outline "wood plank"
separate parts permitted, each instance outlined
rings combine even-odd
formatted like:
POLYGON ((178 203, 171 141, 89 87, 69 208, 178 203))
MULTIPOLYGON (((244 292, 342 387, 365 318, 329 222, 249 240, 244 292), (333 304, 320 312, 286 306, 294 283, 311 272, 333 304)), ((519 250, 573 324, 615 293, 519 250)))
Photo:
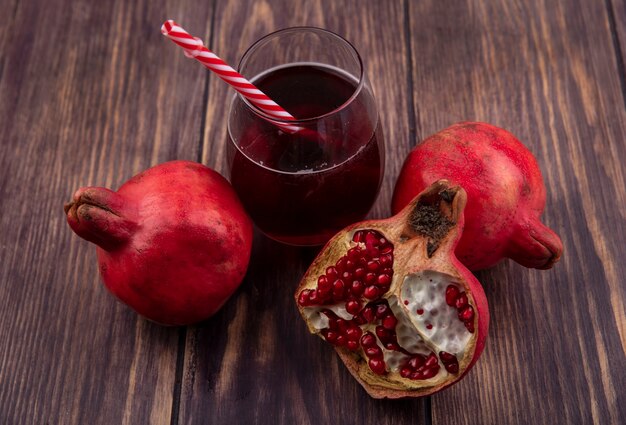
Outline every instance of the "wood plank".
POLYGON ((624 210, 626 198, 623 161, 626 156, 626 116, 604 2, 574 1, 444 1, 410 3, 410 11, 415 103, 422 138, 458 120, 482 120, 507 128, 524 141, 537 156, 548 188, 547 210, 543 219, 563 237, 565 255, 553 271, 527 270, 511 262, 479 275, 486 288, 492 314, 490 339, 483 357, 464 382, 432 398, 433 423, 443 424, 508 423, 623 423, 626 416, 626 315, 624 310, 626 269, 620 255, 624 253, 624 210))
POLYGON ((115 188, 138 171, 158 162, 176 158, 198 159, 203 100, 201 94, 207 75, 201 68, 189 66, 187 59, 158 32, 167 15, 185 20, 191 25, 204 28, 210 18, 211 2, 180 2, 176 7, 163 1, 87 1, 44 0, 21 2, 0 35, 2 70, 0 78, 0 298, 4 301, 0 316, 0 422, 8 424, 28 423, 75 424, 170 424, 180 329, 161 328, 142 319, 116 301, 99 282, 94 247, 74 235, 66 225, 62 207, 78 187, 91 184, 115 188))
MULTIPOLYGON (((262 423, 275 424, 340 423, 351 424, 369 423, 374 416, 381 424, 422 423, 424 409, 421 401, 383 402, 371 400, 344 368, 329 345, 309 334, 298 314, 292 299, 294 289, 316 251, 283 246, 256 235, 251 266, 242 287, 220 312, 204 326, 191 328, 188 333, 180 409, 180 423, 262 423)), ((235 65, 247 47, 260 37, 277 29, 299 25, 319 26, 338 32, 354 43, 364 59, 381 111, 382 124, 387 142, 387 170, 380 196, 371 214, 376 217, 388 216, 393 183, 402 161, 399 153, 410 145, 408 101, 405 85, 407 78, 407 44, 404 35, 404 10, 401 2, 353 1, 342 2, 324 1, 293 2, 284 0, 269 3, 260 1, 218 2, 211 48, 235 65)), ((225 173, 226 115, 232 92, 220 80, 210 77, 203 155, 203 162, 225 173)))

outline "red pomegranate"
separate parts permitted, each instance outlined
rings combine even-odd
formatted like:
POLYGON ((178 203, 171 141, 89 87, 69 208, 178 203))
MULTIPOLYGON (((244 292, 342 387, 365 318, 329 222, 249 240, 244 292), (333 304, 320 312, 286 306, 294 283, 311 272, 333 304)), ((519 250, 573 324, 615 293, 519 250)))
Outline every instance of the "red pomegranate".
POLYGON ((463 189, 442 179, 430 186, 397 215, 388 219, 364 221, 347 227, 332 238, 316 258, 304 276, 295 294, 297 306, 310 331, 334 346, 344 364, 373 398, 419 397, 434 393, 460 380, 476 362, 485 344, 489 319, 487 302, 482 287, 470 271, 455 258, 454 250, 461 233, 466 195, 463 189))
POLYGON ((467 191, 468 200, 465 212, 466 227, 455 253, 463 264, 472 270, 489 268, 507 256, 524 266, 540 269, 550 269, 560 258, 563 248, 560 238, 549 228, 540 222, 540 218, 545 206, 546 192, 538 165, 532 153, 508 131, 489 124, 477 122, 462 122, 445 129, 423 141, 407 157, 397 181, 392 202, 392 209, 395 214, 409 203, 413 197, 433 182, 443 178, 460 185, 467 191))
POLYGON ((184 325, 201 321, 211 316, 225 303, 242 281, 248 265, 252 240, 252 224, 228 182, 216 172, 200 164, 187 161, 172 161, 151 168, 135 176, 121 186, 117 193, 106 188, 88 187, 79 189, 65 208, 68 222, 73 231, 83 238, 96 244, 101 276, 107 288, 120 300, 148 319, 167 325, 184 325))

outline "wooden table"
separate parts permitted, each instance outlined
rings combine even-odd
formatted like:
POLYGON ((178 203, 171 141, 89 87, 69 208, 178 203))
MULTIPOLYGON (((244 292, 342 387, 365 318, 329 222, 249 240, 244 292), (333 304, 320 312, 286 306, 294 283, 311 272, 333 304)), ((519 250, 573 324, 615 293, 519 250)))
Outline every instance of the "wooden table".
POLYGON ((1 0, 4 17, 0 35, 0 424, 326 424, 626 424, 626 261, 626 195, 623 163, 626 159, 626 3, 619 0, 421 0, 417 1, 247 0, 177 1, 1 0), (352 40, 364 57, 381 112, 387 143, 387 173, 372 217, 388 216, 392 189, 405 155, 420 139, 459 120, 482 120, 507 128, 527 144, 539 161, 549 193, 544 221, 562 236, 566 251, 553 271, 528 270, 509 261, 479 274, 490 303, 492 322, 487 348, 476 367, 460 384, 429 398, 399 401, 372 401, 341 364, 331 347, 307 333, 291 299, 294 287, 315 254, 314 250, 285 247, 256 234, 251 267, 241 288, 218 314, 202 325, 169 329, 145 321, 114 299, 99 282, 94 247, 73 234, 66 225, 62 207, 76 188, 90 184, 115 188, 140 170, 170 159, 196 160, 225 172, 225 113, 232 92, 213 75, 188 59, 158 32, 165 18, 175 18, 233 64, 247 46, 270 30, 297 25, 316 25, 335 31, 352 40))

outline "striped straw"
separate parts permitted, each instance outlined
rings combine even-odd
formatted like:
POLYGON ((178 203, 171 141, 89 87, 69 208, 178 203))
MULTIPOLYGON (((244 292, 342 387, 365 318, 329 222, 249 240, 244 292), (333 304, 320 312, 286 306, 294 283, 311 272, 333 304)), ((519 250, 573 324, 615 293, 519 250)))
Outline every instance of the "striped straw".
MULTIPOLYGON (((281 107, 215 54, 204 46, 201 39, 192 36, 173 20, 166 20, 161 28, 161 33, 183 49, 187 57, 194 58, 207 68, 215 73, 223 80, 254 105, 271 117, 285 121, 295 120, 295 118, 281 107)), ((273 123, 285 131, 290 133, 294 133, 299 131, 303 128, 282 122, 270 120, 273 123)))

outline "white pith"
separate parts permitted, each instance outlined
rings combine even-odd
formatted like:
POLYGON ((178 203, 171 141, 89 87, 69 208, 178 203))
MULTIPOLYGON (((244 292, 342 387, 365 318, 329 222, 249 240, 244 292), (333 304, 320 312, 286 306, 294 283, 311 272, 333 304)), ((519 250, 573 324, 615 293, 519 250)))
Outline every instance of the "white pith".
MULTIPOLYGON (((425 336, 436 349, 436 352, 443 351, 453 354, 458 358, 462 357, 472 335, 467 329, 462 321, 458 319, 458 312, 456 308, 447 305, 445 298, 446 289, 450 284, 455 286, 462 292, 462 286, 453 280, 451 276, 437 272, 427 270, 405 276, 400 292, 401 300, 415 329, 425 336), (417 309, 423 309, 423 314, 417 314, 417 309), (432 325, 431 329, 426 328, 428 324, 432 325), (409 304, 404 304, 406 300, 409 304)), ((396 330, 399 340, 400 335, 396 330)))
POLYGON ((310 324, 318 331, 329 327, 329 320, 327 316, 321 313, 322 310, 331 310, 338 316, 346 320, 352 320, 353 316, 352 314, 348 313, 345 307, 345 302, 333 305, 309 307, 304 308, 305 315, 310 324))
MULTIPOLYGON (((427 344, 416 331, 414 327, 404 311, 399 307, 397 296, 391 296, 388 300, 389 305, 398 321, 395 329, 397 340, 399 345, 410 353, 427 356, 432 352, 427 344)), ((384 359, 390 370, 397 371, 410 357, 399 351, 383 349, 384 359)))

